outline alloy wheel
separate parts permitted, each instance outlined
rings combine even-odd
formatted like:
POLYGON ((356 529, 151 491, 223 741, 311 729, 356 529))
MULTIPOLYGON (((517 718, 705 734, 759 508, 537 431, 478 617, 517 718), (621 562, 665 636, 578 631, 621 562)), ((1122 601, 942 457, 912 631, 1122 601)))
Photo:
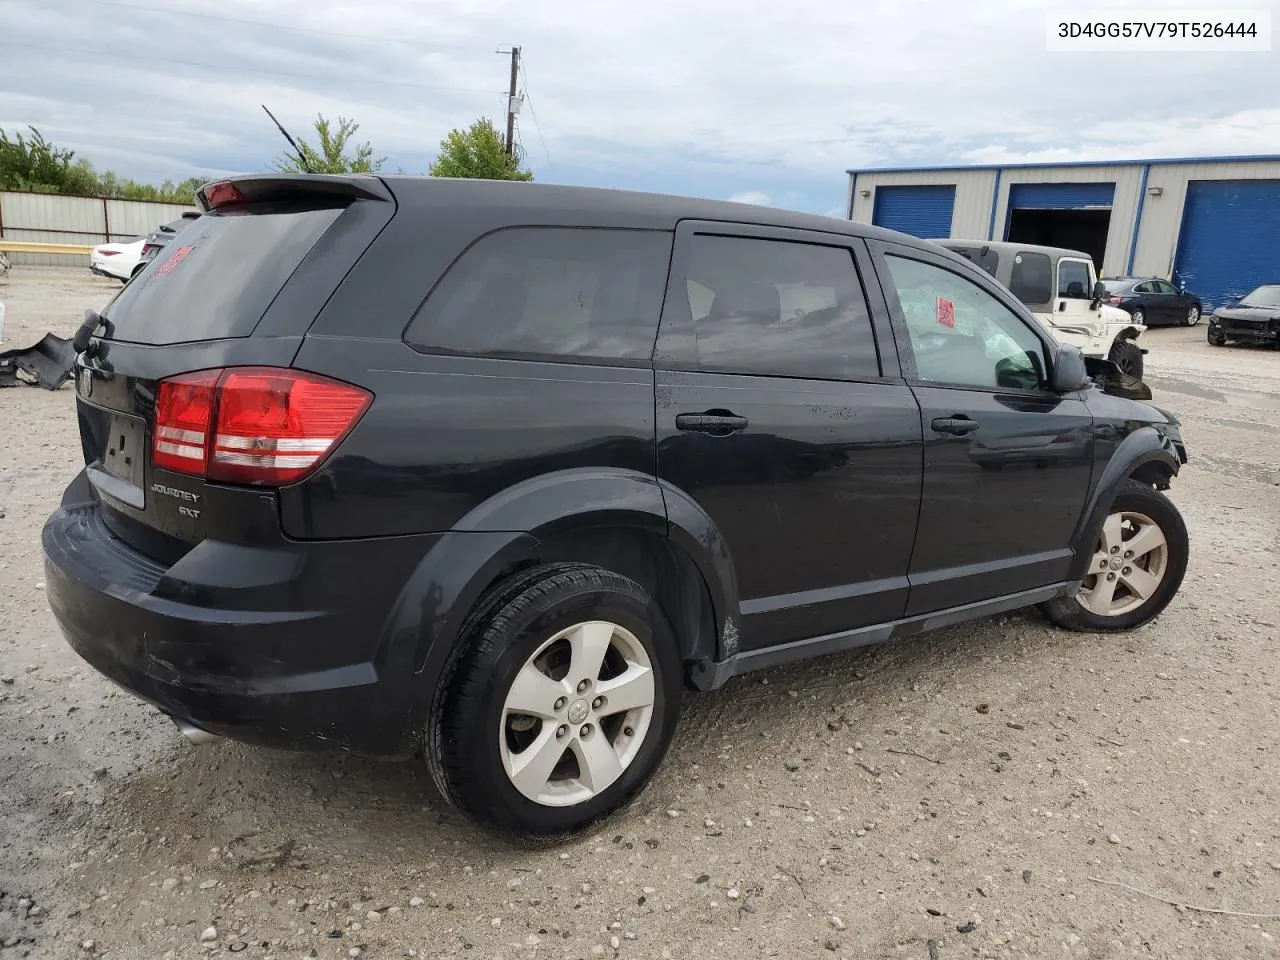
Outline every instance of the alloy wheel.
POLYGON ((1145 325, 1145 312, 1141 309, 1136 309, 1131 313, 1132 320, 1137 324, 1145 325))
POLYGON ((1186 326, 1195 326, 1200 322, 1201 314, 1200 308, 1194 305, 1189 308, 1187 315, 1186 322, 1186 326))
POLYGON ((604 621, 590 621, 565 628, 546 641, 529 657, 512 682, 504 702, 499 733, 499 746, 503 768, 514 787, 530 801, 549 806, 570 806, 588 801, 613 785, 635 759, 651 726, 656 698, 655 673, 648 652, 636 636, 622 626, 604 621))
POLYGON ((1096 616, 1115 617, 1132 612, 1154 595, 1163 580, 1169 565, 1169 548, 1165 535, 1157 523, 1146 515, 1130 511, 1121 511, 1109 515, 1105 520, 1097 549, 1091 561, 1077 597, 1082 606, 1096 616))

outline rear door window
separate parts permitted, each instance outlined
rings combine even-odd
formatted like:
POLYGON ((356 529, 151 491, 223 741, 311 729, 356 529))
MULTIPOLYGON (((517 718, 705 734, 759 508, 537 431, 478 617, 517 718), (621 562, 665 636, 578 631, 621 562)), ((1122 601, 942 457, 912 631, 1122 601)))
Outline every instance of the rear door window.
POLYGON ((851 252, 846 248, 796 242, 698 234, 692 238, 687 271, 688 309, 692 320, 698 365, 705 370, 822 379, 863 379, 880 377, 878 356, 867 304, 851 252))
POLYGON ((481 238, 451 267, 412 320, 405 334, 406 343, 422 352, 647 361, 652 353, 670 257, 672 234, 660 231, 603 229, 522 227, 501 230, 481 238))
POLYGON ((253 204, 208 214, 190 222, 163 250, 147 269, 129 282, 101 314, 109 323, 106 330, 113 340, 158 345, 249 336, 281 289, 311 249, 342 213, 342 208, 299 208, 295 205, 253 204))

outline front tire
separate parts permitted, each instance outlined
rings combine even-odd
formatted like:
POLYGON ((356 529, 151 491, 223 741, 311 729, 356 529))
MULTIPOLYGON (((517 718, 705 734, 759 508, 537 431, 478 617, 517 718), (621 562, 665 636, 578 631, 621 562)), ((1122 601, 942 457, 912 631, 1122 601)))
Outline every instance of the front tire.
POLYGON ((1140 349, 1132 340, 1119 340, 1114 343, 1109 354, 1109 359, 1117 365, 1123 373, 1141 379, 1144 368, 1144 357, 1140 349))
POLYGON ((1184 577, 1189 553, 1189 541, 1185 523, 1176 507, 1161 493, 1138 481, 1128 480, 1118 493, 1100 530, 1098 541, 1079 590, 1073 596, 1054 599, 1040 608, 1055 625, 1072 631, 1111 632, 1132 630, 1152 620, 1164 610, 1175 595, 1184 577))
POLYGON ((1206 338, 1209 345, 1222 347, 1226 344, 1226 338, 1221 330, 1215 330, 1211 325, 1207 331, 1206 338))
POLYGON ((608 570, 578 565, 525 574, 476 620, 438 698, 425 741, 428 764, 445 797, 471 819, 519 840, 546 840, 575 835, 619 810, 643 788, 664 756, 675 730, 683 688, 681 664, 675 639, 659 607, 642 586, 608 570))

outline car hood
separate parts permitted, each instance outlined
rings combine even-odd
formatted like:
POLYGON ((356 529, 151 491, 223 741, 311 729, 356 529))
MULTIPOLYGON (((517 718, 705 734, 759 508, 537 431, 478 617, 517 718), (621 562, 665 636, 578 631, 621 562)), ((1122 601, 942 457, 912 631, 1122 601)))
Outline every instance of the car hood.
POLYGON ((1264 307, 1230 306, 1218 308, 1214 312, 1215 316, 1231 319, 1263 320, 1275 318, 1280 318, 1280 307, 1264 307))

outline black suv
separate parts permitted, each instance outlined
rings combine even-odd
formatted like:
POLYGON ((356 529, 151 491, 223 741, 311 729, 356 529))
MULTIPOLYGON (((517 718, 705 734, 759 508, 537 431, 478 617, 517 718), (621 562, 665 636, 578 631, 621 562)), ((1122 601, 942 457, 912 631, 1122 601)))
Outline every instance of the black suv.
POLYGON ((1183 520, 1162 493, 1186 458, 1175 417, 1098 388, 1079 352, 1058 345, 1013 296, 971 263, 922 240, 844 221, 724 203, 559 186, 420 178, 253 176, 205 186, 202 217, 80 331, 75 383, 85 465, 43 530, 50 604, 71 644, 91 665, 171 716, 192 740, 221 736, 281 748, 331 747, 405 760, 420 751, 447 799, 486 824, 519 836, 564 834, 596 821, 635 794, 655 770, 673 734, 684 686, 709 691, 741 673, 1037 604, 1055 624, 1088 631, 1131 629, 1160 613, 1181 584, 1189 549, 1183 520))

